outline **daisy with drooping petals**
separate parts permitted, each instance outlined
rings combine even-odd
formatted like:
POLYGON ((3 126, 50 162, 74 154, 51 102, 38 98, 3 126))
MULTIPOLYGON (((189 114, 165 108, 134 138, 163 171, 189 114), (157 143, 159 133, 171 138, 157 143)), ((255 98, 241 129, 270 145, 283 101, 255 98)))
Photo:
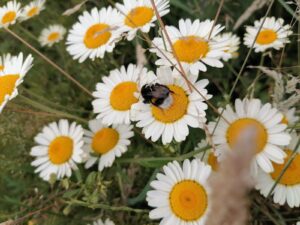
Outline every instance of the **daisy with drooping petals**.
MULTIPOLYGON (((115 223, 108 218, 103 222, 102 219, 98 219, 97 221, 93 222, 93 224, 91 225, 115 225, 115 223)), ((89 223, 88 225, 90 225, 89 223)))
POLYGON ((255 52, 263 52, 271 48, 278 50, 284 46, 285 44, 290 42, 288 38, 292 33, 290 25, 284 25, 284 21, 282 18, 276 19, 273 17, 267 17, 263 25, 261 30, 259 32, 259 29, 264 19, 264 17, 254 22, 254 26, 246 26, 246 32, 244 39, 244 43, 247 47, 251 48, 253 42, 255 42, 254 47, 255 52), (255 39, 258 32, 256 40, 255 39))
MULTIPOLYGON (((199 19, 192 22, 189 18, 185 20, 181 19, 179 22, 179 29, 173 26, 166 26, 166 30, 171 40, 173 48, 180 62, 185 69, 190 71, 192 75, 198 75, 198 71, 207 71, 207 65, 220 68, 224 66, 220 60, 223 56, 229 54, 224 51, 229 49, 225 42, 218 42, 214 40, 214 37, 219 34, 224 27, 218 24, 214 26, 214 22, 210 20, 206 20, 201 23, 199 19)), ((167 39, 158 37, 153 40, 153 46, 149 51, 156 53, 159 58, 156 62, 157 65, 170 66, 175 65, 178 67, 176 58, 172 52, 172 48, 166 40, 167 39)))
MULTIPOLYGON (((128 32, 127 40, 131 40, 135 37, 138 30, 140 30, 145 33, 148 33, 150 30, 150 28, 155 26, 154 21, 158 20, 157 19, 155 13, 150 0, 124 0, 122 4, 116 2, 116 8, 121 12, 123 24, 121 29, 125 32, 128 32)), ((169 13, 169 0, 154 0, 156 7, 158 12, 161 17, 169 13)))
POLYGON ((19 3, 15 0, 7 2, 7 4, 1 7, 0 8, 0 27, 7 27, 10 25, 14 24, 19 16, 21 15, 21 4, 19 3))
POLYGON ((299 116, 296 115, 296 109, 295 107, 284 111, 283 114, 283 116, 282 123, 286 124, 290 126, 296 125, 294 124, 299 120, 299 116))
MULTIPOLYGON (((211 167, 213 171, 217 171, 217 170, 219 166, 218 164, 219 164, 218 160, 214 153, 212 148, 208 148, 210 149, 204 150, 204 151, 200 153, 195 155, 194 157, 197 159, 199 159, 203 162, 211 166, 211 167)), ((209 145, 206 140, 202 140, 197 146, 195 149, 196 150, 202 149, 208 146, 209 145)))
POLYGON ((99 160, 98 166, 98 170, 101 171, 106 167, 111 167, 116 157, 119 157, 127 151, 127 148, 130 143, 129 137, 130 138, 134 136, 134 134, 132 130, 133 126, 131 125, 115 125, 112 127, 110 127, 103 125, 101 120, 90 120, 89 123, 89 127, 91 131, 85 130, 85 142, 84 151, 88 154, 85 166, 85 168, 89 168, 99 160))
POLYGON ((148 205, 155 208, 150 212, 149 217, 152 219, 162 219, 160 225, 170 224, 183 225, 204 225, 210 205, 209 198, 209 190, 207 181, 211 173, 211 168, 199 160, 195 159, 191 161, 187 160, 184 161, 182 167, 176 160, 163 167, 164 174, 160 173, 157 174, 157 180, 151 181, 150 186, 155 190, 147 191, 147 199, 148 205))
POLYGON ((126 69, 124 65, 119 69, 112 70, 108 77, 102 77, 103 83, 98 83, 96 86, 96 91, 92 94, 96 99, 92 102, 94 110, 94 113, 98 114, 96 118, 102 119, 103 123, 108 125, 115 124, 129 124, 132 119, 131 112, 131 106, 135 103, 139 101, 135 93, 146 83, 150 83, 154 81, 156 77, 153 72, 149 71, 145 68, 130 64, 126 69))
POLYGON ((35 0, 31 2, 22 9, 22 11, 20 19, 24 21, 25 20, 27 20, 35 16, 39 15, 42 10, 44 10, 45 6, 44 7, 46 0, 35 0))
MULTIPOLYGON (((278 182, 273 192, 272 191, 273 197, 273 201, 278 204, 283 205, 287 203, 291 208, 300 206, 300 146, 298 146, 295 157, 281 178, 278 182)), ((273 163, 274 169, 273 173, 266 173, 260 169, 256 181, 257 182, 256 187, 260 192, 263 196, 267 197, 268 194, 283 170, 286 164, 290 159, 296 147, 299 140, 299 136, 295 133, 292 133, 292 138, 291 142, 289 146, 285 148, 285 151, 288 156, 285 159, 284 164, 279 164, 273 163)))
POLYGON ((224 50, 225 52, 230 54, 226 54, 222 55, 222 60, 227 61, 230 59, 235 58, 238 56, 238 51, 240 43, 240 38, 236 35, 230 32, 226 33, 224 33, 216 36, 214 39, 217 43, 220 43, 225 42, 228 49, 224 50))
POLYGON ((11 100, 15 97, 16 97, 18 93, 18 89, 17 88, 23 81, 26 74, 32 66, 33 57, 30 55, 24 60, 23 54, 21 53, 17 56, 11 56, 9 55, 3 56, 0 62, 3 65, 0 65, 0 114, 7 102, 11 100))
POLYGON ((255 149, 255 155, 251 167, 253 175, 257 175, 258 166, 266 172, 271 172, 274 170, 272 162, 283 163, 286 153, 279 146, 284 146, 289 144, 291 138, 288 133, 284 132, 287 126, 281 123, 283 116, 277 109, 272 107, 269 103, 262 105, 261 101, 257 99, 243 100, 237 99, 235 102, 235 113, 228 104, 223 112, 222 117, 218 123, 214 122, 209 123, 208 128, 212 135, 212 140, 216 148, 216 154, 220 160, 227 152, 235 148, 240 139, 240 134, 244 133, 247 129, 251 129, 255 128, 255 135, 256 143, 253 143, 255 149), (215 127, 215 132, 213 132, 215 127))
POLYGON ((185 140, 190 131, 187 127, 202 128, 206 120, 205 115, 206 115, 205 111, 208 107, 204 101, 211 98, 212 96, 208 94, 205 88, 208 84, 208 80, 204 79, 194 83, 195 88, 202 94, 202 96, 196 91, 194 89, 191 91, 186 81, 181 77, 175 75, 169 67, 160 67, 157 71, 158 83, 167 86, 170 90, 171 100, 167 107, 162 108, 151 104, 144 103, 144 99, 141 98, 140 101, 132 106, 133 117, 135 121, 138 121, 136 126, 143 128, 142 131, 147 139, 151 138, 155 143, 161 136, 163 144, 169 143, 174 139, 178 142, 185 140))
POLYGON ((42 46, 46 46, 50 47, 54 44, 59 42, 63 39, 66 32, 66 30, 62 25, 54 24, 56 25, 51 25, 48 27, 42 30, 41 34, 39 38, 39 41, 42 46))
POLYGON ((66 176, 70 177, 72 173, 72 168, 73 170, 77 169, 76 163, 82 163, 83 152, 82 148, 84 143, 83 140, 83 134, 84 132, 82 127, 74 122, 71 124, 66 120, 62 119, 56 122, 51 123, 43 128, 42 132, 37 135, 34 140, 38 145, 34 146, 31 150, 30 155, 37 158, 30 164, 36 167, 35 173, 39 173, 39 176, 44 180, 49 181, 51 174, 55 174, 57 179, 60 179, 66 176))
POLYGON ((106 51, 107 52, 112 52, 114 48, 116 43, 120 38, 122 31, 119 29, 122 21, 122 17, 118 11, 109 6, 109 7, 100 9, 94 8, 89 12, 85 11, 79 18, 79 22, 73 25, 72 29, 71 29, 67 38, 67 50, 72 57, 76 60, 78 59, 80 63, 84 61, 88 58, 93 60, 96 58, 103 58, 106 51))

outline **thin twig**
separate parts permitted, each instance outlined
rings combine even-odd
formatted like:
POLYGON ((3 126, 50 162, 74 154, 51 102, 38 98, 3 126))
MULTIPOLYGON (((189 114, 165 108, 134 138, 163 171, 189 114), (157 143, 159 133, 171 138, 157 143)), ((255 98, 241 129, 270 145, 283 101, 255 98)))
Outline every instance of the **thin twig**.
POLYGON ((86 93, 92 97, 93 97, 92 93, 82 85, 68 73, 56 64, 50 59, 39 51, 29 43, 14 32, 8 28, 4 28, 6 27, 2 28, 11 35, 17 39, 29 48, 38 55, 49 64, 57 70, 82 90, 86 93))
POLYGON ((221 1, 218 8, 217 12, 214 19, 213 25, 210 31, 208 38, 208 40, 210 40, 212 33, 217 21, 220 14, 223 6, 224 4, 224 0, 221 0, 221 1))

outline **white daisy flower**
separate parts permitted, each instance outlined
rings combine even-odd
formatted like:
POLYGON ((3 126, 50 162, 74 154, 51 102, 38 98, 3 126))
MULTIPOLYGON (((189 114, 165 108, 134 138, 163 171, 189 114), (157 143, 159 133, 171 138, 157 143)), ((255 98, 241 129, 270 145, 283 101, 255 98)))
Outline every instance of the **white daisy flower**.
POLYGON ((284 25, 284 20, 281 18, 275 19, 275 17, 267 17, 260 31, 258 31, 263 21, 263 18, 254 22, 254 26, 246 26, 246 33, 244 37, 244 43, 247 47, 251 47, 255 40, 254 48, 255 52, 263 52, 271 48, 278 50, 284 46, 285 44, 290 42, 288 38, 292 33, 290 24, 284 25), (255 38, 258 32, 259 32, 256 41, 255 38))
POLYGON ((40 41, 41 46, 46 46, 50 47, 54 44, 59 42, 63 39, 66 32, 66 30, 63 26, 58 24, 53 24, 55 25, 50 25, 50 26, 42 30, 41 34, 39 38, 39 43, 40 41))
POLYGON ((85 11, 79 18, 79 22, 73 25, 72 29, 71 29, 67 38, 67 50, 73 57, 76 61, 78 59, 80 63, 84 61, 88 58, 93 60, 96 58, 103 58, 106 51, 107 52, 112 52, 115 46, 115 43, 119 41, 122 32, 119 28, 122 22, 122 18, 119 12, 115 9, 109 6, 109 7, 100 9, 94 8, 89 12, 85 11))
POLYGON ((22 21, 27 20, 35 16, 39 15, 41 11, 45 9, 45 4, 46 0, 34 0, 24 7, 23 6, 22 12, 20 18, 22 21))
POLYGON ((157 174, 157 180, 151 181, 150 186, 155 190, 147 191, 147 199, 148 205, 155 208, 149 214, 150 219, 162 219, 159 225, 204 225, 210 205, 209 194, 209 190, 207 182, 211 172, 211 168, 199 160, 195 159, 191 161, 187 160, 184 161, 182 167, 176 160, 163 167, 164 174, 160 173, 157 174))
POLYGON ((2 56, 0 56, 0 71, 2 71, 5 67, 5 65, 11 61, 12 56, 9 54, 5 54, 2 56))
POLYGON ((225 52, 230 54, 226 54, 222 55, 222 60, 227 61, 230 59, 239 57, 238 56, 238 51, 240 43, 240 38, 236 35, 230 32, 226 33, 224 33, 216 36, 214 39, 217 43, 221 43, 225 42, 228 49, 224 50, 225 52))
MULTIPOLYGON (((123 32, 128 32, 127 40, 131 40, 135 37, 138 30, 140 30, 145 33, 148 33, 150 30, 150 28, 155 26, 154 22, 157 20, 155 13, 150 0, 124 0, 122 4, 116 2, 116 8, 121 11, 122 19, 122 28, 123 32)), ((154 0, 158 12, 161 17, 169 13, 169 0, 154 0)))
POLYGON ((146 83, 153 82, 156 78, 153 72, 149 71, 145 68, 130 64, 126 69, 124 65, 119 69, 112 70, 108 77, 102 77, 103 83, 97 83, 96 90, 93 95, 96 99, 92 102, 94 110, 94 113, 98 114, 96 118, 102 119, 103 123, 108 125, 115 124, 129 124, 132 119, 132 113, 131 106, 135 103, 139 101, 135 93, 146 83))
POLYGON ((129 139, 135 135, 132 130, 133 126, 131 125, 114 125, 113 127, 109 127, 102 124, 101 120, 91 120, 89 123, 90 132, 89 130, 85 130, 85 143, 84 149, 88 156, 86 160, 85 168, 89 168, 99 160, 98 166, 98 170, 101 171, 106 167, 111 167, 116 157, 119 157, 127 151, 127 147, 131 144, 129 139))
POLYGON ((206 103, 204 103, 205 99, 210 99, 212 96, 208 94, 205 88, 209 83, 207 79, 204 79, 194 83, 195 88, 202 94, 202 96, 196 91, 193 88, 192 92, 185 80, 181 77, 175 75, 169 67, 161 67, 157 69, 158 83, 167 86, 170 90, 171 101, 169 106, 163 108, 150 104, 144 103, 144 99, 140 98, 139 102, 132 106, 134 120, 139 122, 135 126, 143 128, 142 131, 147 139, 151 138, 155 143, 161 136, 163 144, 169 143, 174 139, 178 142, 184 141, 189 133, 188 126, 196 128, 202 128, 206 120, 205 115, 206 115, 205 110, 208 108, 206 103))
POLYGON ((83 152, 82 148, 84 143, 83 140, 83 134, 84 132, 82 127, 74 122, 71 124, 66 120, 62 119, 57 122, 51 123, 43 128, 42 132, 37 135, 34 139, 37 144, 31 150, 30 155, 37 158, 30 164, 36 168, 35 173, 39 173, 39 175, 44 181, 49 181, 51 174, 55 174, 57 179, 60 179, 64 177, 70 177, 72 173, 72 169, 74 170, 78 169, 76 163, 81 163, 82 161, 83 152))
MULTIPOLYGON (((185 20, 181 19, 179 22, 179 29, 173 26, 166 26, 166 30, 171 40, 173 48, 177 56, 183 67, 191 72, 191 74, 197 76, 199 71, 207 71, 207 65, 220 68, 224 66, 220 60, 222 57, 229 54, 223 51, 230 49, 225 42, 218 42, 214 40, 214 37, 219 34, 224 27, 218 24, 213 27, 214 21, 208 20, 201 22, 198 19, 192 22, 189 18, 185 20), (212 33, 209 40, 210 31, 212 33)), ((169 66, 176 65, 178 68, 177 62, 172 52, 172 49, 166 38, 157 37, 153 41, 153 46, 149 51, 156 53, 159 58, 156 62, 157 65, 169 66)))
MULTIPOLYGON (((213 171, 217 171, 219 166, 218 158, 215 155, 212 148, 210 148, 194 156, 195 158, 200 160, 210 166, 212 166, 211 167, 213 171)), ((198 143, 197 147, 194 149, 197 150, 202 149, 209 145, 206 140, 202 140, 202 141, 198 143)))
POLYGON ((32 66, 32 63, 33 59, 31 55, 27 56, 27 57, 24 61, 23 53, 21 53, 17 56, 13 56, 7 55, 2 57, 0 61, 1 66, 0 67, 0 114, 7 102, 11 100, 17 96, 18 95, 18 91, 17 87, 22 83, 26 74, 32 66))
POLYGON ((10 25, 14 24, 21 14, 21 4, 15 0, 7 2, 7 4, 1 7, 0 8, 0 28, 3 27, 7 27, 10 25))
POLYGON ((225 118, 221 118, 216 126, 216 122, 209 123, 208 128, 212 135, 212 140, 216 148, 216 154, 221 161, 225 153, 225 152, 234 149, 236 144, 238 144, 240 138, 240 134, 244 132, 247 129, 255 128, 256 133, 255 154, 251 168, 254 177, 257 173, 258 166, 266 172, 272 172, 274 169, 271 161, 278 163, 283 163, 286 156, 286 153, 279 146, 284 146, 289 144, 291 138, 289 134, 283 131, 288 127, 281 122, 283 115, 277 109, 272 107, 269 103, 262 105, 261 101, 257 99, 248 100, 248 99, 243 100, 237 99, 235 102, 235 113, 228 104, 222 115, 225 118), (212 133, 215 127, 216 127, 214 134, 212 133), (223 119, 227 119, 227 122, 223 119))
POLYGON ((286 124, 290 126, 291 126, 295 125, 298 120, 299 122, 299 116, 296 115, 296 109, 295 107, 293 108, 288 109, 283 112, 283 116, 282 123, 286 124))
MULTIPOLYGON (((98 219, 97 221, 93 222, 93 224, 91 225, 115 225, 115 223, 108 218, 103 222, 102 219, 98 219)), ((90 225, 89 223, 88 225, 90 225)))
MULTIPOLYGON (((273 192, 272 191, 273 197, 273 201, 278 204, 283 205, 286 203, 292 208, 295 207, 300 207, 300 146, 298 146, 296 155, 292 162, 283 175, 277 184, 273 192)), ((266 173, 260 169, 256 181, 257 182, 256 189, 258 189, 262 195, 266 197, 275 183, 278 178, 283 170, 286 164, 289 160, 293 152, 296 147, 299 140, 299 136, 295 133, 293 133, 291 142, 289 146, 285 148, 285 152, 289 156, 285 158, 284 164, 279 164, 273 163, 274 169, 273 173, 266 173)))

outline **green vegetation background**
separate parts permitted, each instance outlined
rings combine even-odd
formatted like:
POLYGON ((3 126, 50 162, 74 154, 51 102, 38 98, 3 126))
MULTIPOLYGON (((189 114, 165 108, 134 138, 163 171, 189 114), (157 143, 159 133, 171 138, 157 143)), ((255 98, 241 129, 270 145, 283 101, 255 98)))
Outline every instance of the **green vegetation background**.
MULTIPOLYGON (((34 168, 29 165, 33 159, 29 155, 30 149, 33 145, 33 138, 47 122, 58 120, 59 116, 50 116, 28 104, 21 98, 17 96, 6 108, 0 116, 0 222, 18 219, 19 224, 26 224, 29 220, 39 225, 86 224, 97 218, 106 217, 112 218, 117 225, 150 224, 156 224, 149 220, 147 212, 148 208, 144 200, 147 183, 164 161, 158 161, 154 163, 139 162, 135 157, 157 157, 170 156, 174 157, 191 151, 204 136, 203 131, 193 130, 187 141, 180 144, 173 143, 166 147, 155 147, 136 134, 129 151, 123 158, 129 158, 131 163, 117 162, 113 168, 107 169, 101 174, 96 172, 96 168, 86 172, 81 166, 71 179, 49 184, 41 180, 34 172, 34 168), (136 209, 144 209, 135 213, 130 209, 121 206, 126 206, 136 209), (120 208, 115 208, 111 206, 120 206, 120 208)), ((109 74, 109 70, 128 64, 136 62, 135 47, 138 42, 147 48, 147 44, 139 40, 128 42, 124 40, 118 43, 112 54, 106 54, 104 59, 98 59, 94 61, 87 60, 81 64, 73 60, 67 52, 64 41, 49 48, 40 46, 37 39, 42 29, 51 24, 63 24, 68 30, 77 21, 77 17, 86 9, 111 5, 108 1, 90 0, 82 7, 80 11, 70 16, 61 16, 64 11, 78 4, 81 0, 47 0, 46 9, 37 17, 10 27, 15 32, 71 74, 84 86, 93 91, 97 82, 101 81, 101 76, 109 74)), ((72 114, 87 119, 93 118, 91 99, 57 71, 34 53, 34 66, 27 75, 24 83, 20 89, 21 95, 42 103, 54 109, 72 114)), ((239 50, 239 57, 227 63, 223 69, 209 69, 207 73, 201 73, 199 78, 206 78, 210 80, 209 90, 214 96, 212 102, 217 106, 222 106, 229 100, 228 95, 236 76, 234 71, 239 71, 248 50, 244 45, 239 50)), ((181 18, 202 19, 214 19, 219 4, 218 0, 171 0, 171 12, 163 18, 166 24, 171 24, 177 26, 177 21, 181 18)), ((226 26, 226 31, 231 31, 234 23, 251 4, 253 0, 226 0, 218 21, 226 26)), ((18 41, 3 30, 0 30, 0 50, 1 54, 9 52, 16 55, 21 51, 26 54, 33 53, 18 41)), ((231 100, 237 97, 243 98, 249 92, 248 88, 256 75, 256 71, 246 68, 231 100)), ((257 84, 254 96, 260 98, 264 101, 270 101, 269 91, 273 81, 262 75, 257 84)), ((297 37, 292 37, 292 44, 288 45, 285 52, 283 66, 288 67, 297 65, 297 37)), ((282 17, 289 23, 292 17, 278 0, 271 9, 271 16, 282 17)), ((265 65, 273 67, 278 63, 281 52, 273 52, 272 58, 265 59, 265 65)), ((256 12, 247 20, 246 24, 252 24, 254 20, 263 17, 266 11, 266 6, 256 12)), ((258 65, 260 60, 260 54, 252 53, 248 62, 249 65, 258 65)), ((155 70, 154 62, 156 57, 146 52, 149 68, 155 70)), ((244 24, 236 32, 241 38, 245 32, 244 24)), ((150 36, 155 37, 158 33, 158 28, 151 30, 150 36)), ((209 119, 215 118, 215 114, 209 109, 208 114, 209 119)), ((290 69, 286 72, 298 73, 290 69)), ((22 5, 30 1, 23 0, 22 5)), ((1 5, 8 1, 1 0, 1 5)), ((260 221, 259 216, 253 220, 260 221)))

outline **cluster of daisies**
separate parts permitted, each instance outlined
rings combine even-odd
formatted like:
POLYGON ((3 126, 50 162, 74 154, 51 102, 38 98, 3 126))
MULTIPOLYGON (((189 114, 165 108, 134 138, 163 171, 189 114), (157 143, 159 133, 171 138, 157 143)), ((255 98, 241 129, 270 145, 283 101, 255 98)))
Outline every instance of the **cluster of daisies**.
MULTIPOLYGON (((18 21, 22 22, 30 19, 39 15, 41 11, 45 9, 46 0, 35 0, 31 2, 23 7, 15 0, 10 1, 5 5, 0 7, 0 28, 9 26, 14 24, 18 21)), ((60 42, 64 37, 66 30, 62 25, 57 24, 53 24, 42 30, 40 35, 38 39, 41 45, 50 47, 54 44, 60 42)))
MULTIPOLYGON (((134 135, 133 129, 134 125, 144 134, 145 138, 155 142, 159 140, 165 145, 174 142, 182 142, 189 136, 189 127, 207 129, 210 134, 214 148, 198 155, 192 160, 185 160, 181 165, 178 161, 171 162, 163 167, 163 172, 157 174, 157 179, 150 183, 153 189, 147 193, 147 202, 153 209, 150 213, 151 219, 161 219, 160 224, 204 224, 210 205, 208 178, 218 171, 220 163, 228 151, 234 150, 239 143, 241 133, 249 129, 255 129, 254 157, 251 166, 251 173, 257 182, 256 188, 266 197, 292 156, 294 159, 272 192, 275 203, 282 204, 288 203, 290 207, 300 207, 300 148, 296 149, 299 138, 293 129, 289 129, 300 119, 296 117, 294 108, 284 112, 279 111, 269 103, 264 104, 258 99, 236 99, 234 106, 228 105, 220 111, 221 116, 214 122, 206 122, 207 100, 212 98, 206 88, 209 83, 208 79, 198 79, 199 72, 206 72, 208 66, 222 68, 223 62, 237 56, 240 40, 237 36, 231 33, 221 33, 225 27, 210 20, 199 20, 181 19, 177 26, 165 26, 166 31, 151 41, 150 52, 157 55, 157 69, 154 73, 145 67, 131 64, 110 71, 96 86, 92 103, 95 119, 89 121, 87 129, 76 123, 64 119, 48 124, 35 138, 36 145, 32 148, 30 154, 36 158, 32 163, 40 177, 48 182, 54 174, 57 179, 72 176, 72 171, 77 169, 79 163, 84 163, 87 169, 96 164, 99 171, 112 166, 116 158, 126 153, 134 135), (146 102, 141 92, 143 86, 157 83, 168 90, 170 98, 160 106, 146 102), (182 68, 189 81, 184 78, 177 68, 182 68)), ((106 52, 112 52, 118 42, 125 37, 129 42, 139 35, 147 35, 157 19, 156 13, 163 16, 169 13, 169 0, 154 0, 154 9, 151 0, 124 0, 123 3, 116 3, 115 8, 109 7, 84 12, 70 30, 66 42, 68 51, 72 57, 80 62, 90 59, 103 58, 106 52)), ((290 25, 285 25, 283 20, 268 17, 255 22, 253 26, 247 26, 244 44, 258 52, 263 52, 272 48, 277 50, 283 48, 292 32, 290 25)), ((0 58, 0 112, 6 103, 17 95, 17 88, 32 65, 32 56, 25 58, 21 54, 17 56, 5 55, 0 58)), ((7 26, 14 23, 18 17, 26 19, 38 14, 44 7, 45 1, 37 0, 22 9, 15 0, 0 8, 0 26, 7 26)), ((65 30, 52 25, 49 32, 42 32, 41 43, 49 46, 62 39, 65 30)), ((204 139, 197 148, 208 146, 204 139)), ((114 224, 109 220, 104 222, 100 220, 98 224, 114 224)))

